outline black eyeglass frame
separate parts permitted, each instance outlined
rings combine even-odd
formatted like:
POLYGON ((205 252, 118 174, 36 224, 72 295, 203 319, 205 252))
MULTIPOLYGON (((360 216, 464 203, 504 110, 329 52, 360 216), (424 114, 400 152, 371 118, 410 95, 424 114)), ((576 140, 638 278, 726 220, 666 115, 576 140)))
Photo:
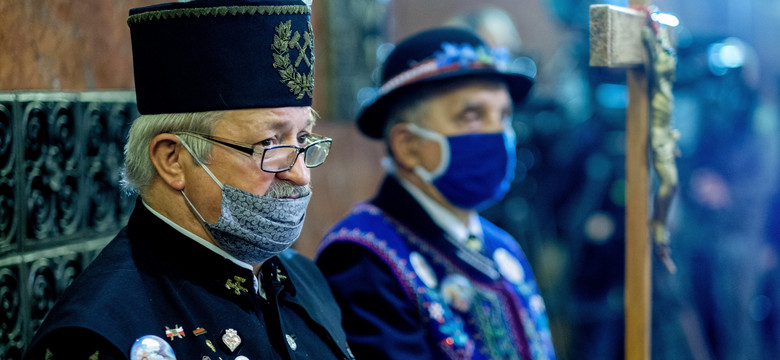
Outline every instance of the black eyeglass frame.
POLYGON ((294 166, 297 161, 298 156, 302 153, 304 154, 304 164, 309 168, 314 168, 323 164, 327 158, 332 143, 332 139, 318 134, 310 134, 309 138, 315 140, 304 147, 286 144, 283 144, 265 147, 255 144, 250 144, 227 139, 211 135, 188 132, 180 132, 176 135, 182 134, 192 136, 200 139, 216 143, 239 151, 255 158, 255 154, 261 154, 260 159, 260 166, 262 171, 270 173, 279 173, 290 170, 294 166), (295 148, 297 152, 291 163, 287 168, 276 170, 266 170, 264 167, 265 155, 268 150, 278 149, 279 148, 295 148), (327 152, 321 163, 313 165, 306 164, 307 151, 314 146, 326 144, 327 142, 327 152), (262 153, 256 151, 256 146, 263 149, 262 153))

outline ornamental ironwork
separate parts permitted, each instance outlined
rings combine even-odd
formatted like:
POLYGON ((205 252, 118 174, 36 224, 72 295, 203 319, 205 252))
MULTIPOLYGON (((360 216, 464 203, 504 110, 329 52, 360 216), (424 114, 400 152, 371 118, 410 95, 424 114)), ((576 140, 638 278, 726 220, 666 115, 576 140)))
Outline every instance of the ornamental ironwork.
POLYGON ((93 92, 0 92, 0 358, 8 360, 20 359, 25 347, 58 297, 126 222, 135 200, 121 193, 119 179, 123 158, 123 147, 130 124, 138 116, 134 93, 130 91, 97 91, 93 92))

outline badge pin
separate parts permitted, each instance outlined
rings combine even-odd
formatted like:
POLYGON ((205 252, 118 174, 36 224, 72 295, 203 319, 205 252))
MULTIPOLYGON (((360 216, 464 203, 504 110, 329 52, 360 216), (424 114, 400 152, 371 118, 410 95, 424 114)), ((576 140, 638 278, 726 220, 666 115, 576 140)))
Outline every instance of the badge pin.
POLYGON ((444 321, 444 316, 445 312, 443 307, 442 306, 439 302, 433 302, 428 305, 427 309, 428 311, 429 317, 439 323, 443 323, 444 321))
POLYGON ((493 258, 498 267, 499 271, 503 277, 514 284, 519 285, 525 280, 525 272, 519 260, 507 250, 503 248, 498 248, 493 254, 493 258))
POLYGON ((233 290, 236 295, 241 295, 242 292, 248 292, 248 289, 245 287, 241 285, 246 282, 246 279, 242 277, 238 276, 234 276, 233 279, 228 279, 225 284, 225 287, 230 290, 233 290))
POLYGON ((475 252, 479 252, 482 248, 482 242, 477 236, 473 235, 469 235, 465 242, 465 246, 469 249, 475 252))
POLYGON ((413 269, 417 275, 426 286, 430 288, 435 288, 438 284, 438 280, 435 273, 432 268, 421 254, 415 251, 409 255, 411 265, 413 269))
POLYGON ((287 279, 287 276, 283 274, 280 268, 277 268, 276 271, 276 276, 275 274, 276 280, 277 282, 281 282, 287 279))
POLYGON ((232 329, 225 329, 222 334, 221 339, 223 343, 231 353, 234 353, 238 348, 241 345, 242 341, 236 330, 232 329))
POLYGON ((215 347, 211 341, 207 339, 205 342, 208 347, 214 352, 216 352, 216 348, 215 347))
POLYGON ((297 343, 296 343, 294 335, 288 334, 286 334, 285 337, 288 344, 291 349, 291 350, 295 351, 297 348, 297 343))
POLYGON ((174 337, 178 338, 182 338, 186 335, 185 334, 183 330, 183 327, 176 325, 175 325, 173 329, 170 328, 166 326, 166 332, 165 330, 166 337, 168 337, 171 342, 174 338, 174 337))
POLYGON ((207 333, 207 332, 204 328, 200 327, 193 330, 193 333, 195 336, 199 336, 207 333))
POLYGON ((132 346, 130 350, 130 360, 140 360, 153 358, 163 360, 175 360, 176 357, 170 345, 166 341, 159 337, 154 335, 146 335, 137 339, 132 346))
POLYGON ((473 286, 469 280, 464 276, 460 274, 451 274, 444 278, 441 283, 441 293, 444 300, 451 308, 460 312, 467 312, 471 307, 475 293, 473 286))

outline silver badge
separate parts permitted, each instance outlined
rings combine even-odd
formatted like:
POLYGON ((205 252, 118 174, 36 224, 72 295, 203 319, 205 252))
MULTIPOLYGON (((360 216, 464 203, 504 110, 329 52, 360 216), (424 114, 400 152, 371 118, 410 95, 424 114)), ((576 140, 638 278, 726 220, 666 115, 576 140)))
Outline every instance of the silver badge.
POLYGON ((525 273, 518 259, 506 249, 502 248, 498 248, 493 254, 493 258, 498 267, 499 271, 503 277, 514 284, 519 285, 525 280, 525 273))
POLYGON ((435 273, 431 267, 425 259, 420 253, 416 252, 412 252, 410 255, 410 262, 414 271, 421 280, 427 287, 431 288, 435 288, 438 284, 438 280, 435 273))
POLYGON ((226 345, 230 352, 234 352, 238 348, 242 341, 236 330, 232 329, 226 329, 223 334, 221 338, 222 342, 226 345))
POLYGON ((293 336, 289 334, 286 334, 285 337, 288 344, 290 348, 294 351, 297 349, 297 344, 293 336))

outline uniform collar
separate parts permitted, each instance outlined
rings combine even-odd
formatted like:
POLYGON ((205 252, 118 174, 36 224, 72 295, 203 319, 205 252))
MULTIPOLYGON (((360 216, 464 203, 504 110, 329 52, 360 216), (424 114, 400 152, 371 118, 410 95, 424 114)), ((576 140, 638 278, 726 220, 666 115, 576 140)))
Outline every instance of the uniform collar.
MULTIPOLYGON (((212 243, 193 233, 182 227, 158 212, 142 200, 141 202, 147 210, 164 222, 185 236, 193 240, 197 243, 241 267, 249 270, 253 272, 253 268, 251 265, 236 258, 212 243)), ((253 284, 255 292, 259 294, 265 298, 263 289, 259 285, 258 277, 253 277, 253 284)))
POLYGON ((428 196, 421 190, 409 181, 400 178, 396 178, 402 186, 430 216, 434 223, 444 230, 450 238, 460 243, 465 243, 468 237, 472 235, 482 239, 483 237, 483 231, 476 211, 471 211, 469 215, 469 222, 468 226, 464 225, 455 215, 437 202, 428 196))
MULTIPOLYGON (((499 276, 494 267, 493 261, 486 255, 485 248, 479 251, 472 251, 463 244, 452 239, 450 235, 439 225, 410 192, 401 184, 397 178, 391 175, 386 177, 376 197, 370 201, 375 206, 381 209, 384 213, 410 230, 422 240, 430 244, 432 249, 451 259, 458 259, 470 268, 486 277, 486 281, 493 281, 499 276)), ((477 221, 481 220, 477 214, 477 221)))
MULTIPOLYGON (((143 268, 152 273, 163 273, 166 277, 185 279, 244 306, 252 307, 254 302, 260 300, 259 286, 255 285, 258 281, 251 267, 242 266, 219 253, 188 236, 154 213, 138 199, 137 203, 128 223, 127 229, 133 251, 141 254, 137 256, 139 268, 143 268)), ((294 285, 289 281, 284 281, 284 293, 295 294, 294 285)), ((273 261, 274 257, 265 262, 273 261)))

